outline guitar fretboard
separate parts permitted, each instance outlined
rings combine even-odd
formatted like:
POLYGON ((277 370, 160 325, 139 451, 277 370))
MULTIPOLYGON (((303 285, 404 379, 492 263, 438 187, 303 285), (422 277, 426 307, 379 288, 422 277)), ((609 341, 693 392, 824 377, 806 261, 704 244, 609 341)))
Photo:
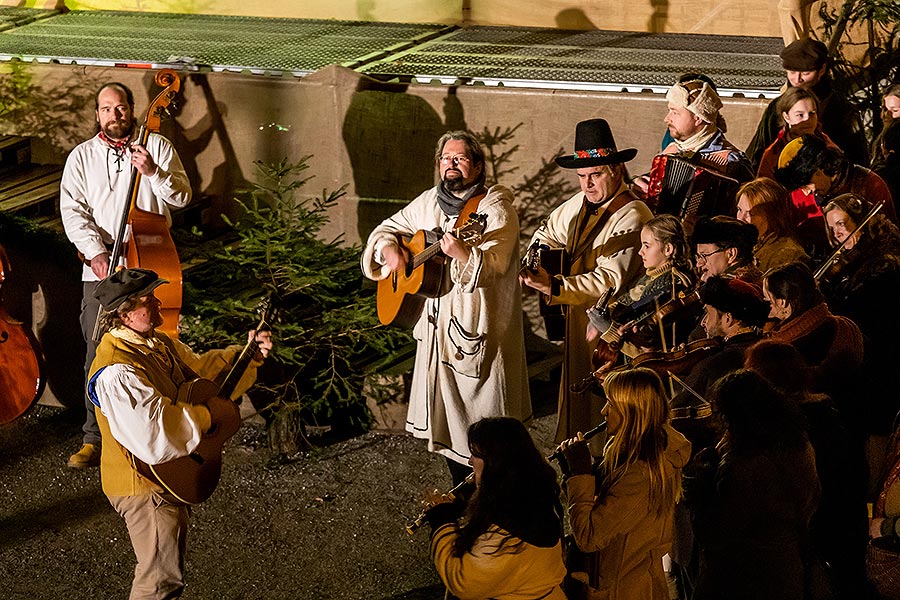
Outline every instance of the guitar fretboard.
POLYGON ((439 241, 434 243, 413 257, 413 269, 417 268, 435 256, 441 249, 439 241))

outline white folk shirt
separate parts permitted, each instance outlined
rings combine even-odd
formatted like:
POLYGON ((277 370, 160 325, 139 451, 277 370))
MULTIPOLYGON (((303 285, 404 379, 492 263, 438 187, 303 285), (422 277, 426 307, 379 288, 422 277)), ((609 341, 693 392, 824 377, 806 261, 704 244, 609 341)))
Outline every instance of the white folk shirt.
MULTIPOLYGON (((157 464, 190 454, 199 444, 203 431, 203 417, 192 404, 164 396, 153 385, 144 371, 138 366, 122 363, 114 363, 103 368, 92 381, 94 396, 99 402, 99 408, 107 419, 113 437, 138 458, 149 464, 157 464)), ((146 338, 125 328, 117 328, 107 334, 124 340, 132 345, 146 348, 145 354, 159 357, 163 361, 180 359, 173 357, 162 341, 154 337, 146 338)))
MULTIPOLYGON (((132 170, 129 150, 117 161, 117 152, 96 136, 74 148, 67 158, 60 186, 60 210, 66 235, 88 262, 96 256, 108 251, 107 246, 114 242, 125 205, 132 170)), ((150 133, 145 147, 157 166, 156 174, 142 177, 136 203, 138 208, 164 216, 171 224, 170 207, 179 208, 186 206, 191 198, 191 187, 181 162, 171 143, 162 136, 150 133)), ((82 281, 94 281, 98 280, 89 266, 84 265, 82 281)))

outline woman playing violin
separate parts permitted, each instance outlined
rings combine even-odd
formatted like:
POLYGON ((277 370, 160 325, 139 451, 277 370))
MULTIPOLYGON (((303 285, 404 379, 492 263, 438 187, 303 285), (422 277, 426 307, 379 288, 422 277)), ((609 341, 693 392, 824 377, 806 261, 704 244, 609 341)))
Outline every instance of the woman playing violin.
MULTIPOLYGON (((601 344, 610 343, 615 347, 622 339, 626 342, 622 347, 624 354, 634 356, 641 352, 659 347, 661 341, 659 323, 648 319, 637 327, 632 324, 646 315, 655 313, 659 306, 676 297, 678 293, 691 289, 694 283, 688 246, 680 220, 668 214, 655 217, 646 223, 641 231, 641 247, 639 254, 642 259, 645 272, 629 290, 622 294, 610 306, 605 306, 604 298, 588 311, 589 322, 586 333, 587 341, 592 342, 601 337, 601 344)), ((668 343, 673 347, 685 339, 694 323, 692 318, 690 323, 676 328, 674 342, 670 336, 668 343)), ((666 334, 673 334, 671 329, 666 334)))
POLYGON ((850 319, 858 326, 864 337, 864 384, 869 385, 872 392, 864 396, 871 399, 866 411, 863 427, 873 451, 868 455, 879 459, 871 467, 878 469, 886 448, 890 427, 900 406, 895 394, 884 392, 898 389, 900 378, 895 360, 900 352, 900 323, 896 316, 896 292, 900 287, 900 230, 881 213, 875 214, 863 228, 857 228, 872 209, 872 205, 860 196, 845 194, 834 199, 824 207, 829 239, 834 247, 843 246, 841 256, 820 280, 820 287, 832 312, 850 319))

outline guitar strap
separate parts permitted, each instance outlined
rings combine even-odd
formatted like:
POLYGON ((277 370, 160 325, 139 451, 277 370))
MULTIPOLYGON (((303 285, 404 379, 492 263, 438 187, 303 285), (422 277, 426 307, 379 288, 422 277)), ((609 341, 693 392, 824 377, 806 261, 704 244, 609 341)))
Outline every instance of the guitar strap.
POLYGON ((482 199, 486 196, 488 190, 484 189, 482 192, 471 197, 464 206, 457 219, 454 229, 460 229, 477 210, 478 205, 482 199))
MULTIPOLYGON (((612 215, 627 204, 635 199, 631 193, 626 189, 621 192, 609 202, 598 219, 589 231, 581 232, 574 241, 568 264, 572 265, 589 249, 593 246, 593 241, 597 234, 601 231, 612 215)), ((576 224, 576 230, 580 225, 576 224)))

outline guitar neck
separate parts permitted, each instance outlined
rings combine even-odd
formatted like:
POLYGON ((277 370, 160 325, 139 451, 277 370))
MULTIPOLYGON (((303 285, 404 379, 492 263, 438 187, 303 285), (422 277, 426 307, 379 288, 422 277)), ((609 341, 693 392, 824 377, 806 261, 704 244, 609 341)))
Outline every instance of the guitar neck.
MULTIPOLYGON (((412 260, 412 264, 413 268, 417 268, 438 254, 441 250, 440 240, 438 240, 414 256, 412 260)), ((460 231, 464 228, 457 228, 452 230, 452 235, 460 240, 460 231)), ((464 239, 463 238, 463 243, 470 246, 472 244, 464 239)))
MULTIPOLYGON (((226 398, 230 398, 247 369, 259 350, 259 345, 254 335, 245 345, 228 374, 223 381, 219 389, 219 396, 226 398)), ((269 315, 270 305, 270 298, 266 298, 262 303, 261 308, 261 319, 254 330, 258 333, 269 328, 267 320, 269 315)))
POLYGON ((219 396, 226 398, 230 398, 251 362, 258 349, 258 344, 252 339, 243 349, 231 370, 229 372, 219 389, 219 396))
POLYGON ((438 254, 441 250, 440 241, 434 243, 413 257, 412 264, 413 268, 417 268, 438 254))

